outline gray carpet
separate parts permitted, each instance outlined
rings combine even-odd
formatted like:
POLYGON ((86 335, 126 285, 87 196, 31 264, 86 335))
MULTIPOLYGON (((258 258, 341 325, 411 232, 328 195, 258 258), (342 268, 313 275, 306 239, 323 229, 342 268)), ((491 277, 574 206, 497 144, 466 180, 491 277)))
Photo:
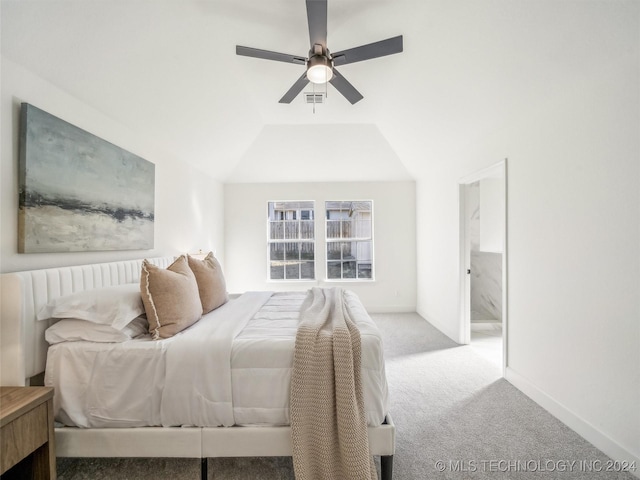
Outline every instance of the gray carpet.
MULTIPOLYGON (((391 398, 391 413, 397 428, 397 448, 394 460, 394 479, 479 479, 506 480, 551 478, 556 479, 635 479, 630 473, 602 472, 609 458, 545 411, 500 377, 500 368, 468 346, 459 346, 447 338, 416 314, 377 314, 372 316, 384 334, 387 372, 391 398)), ((58 476, 59 480, 142 479, 198 479, 201 461, 189 459, 58 459, 58 476)), ((277 458, 209 459, 209 479, 250 479, 281 480, 294 478, 291 459, 277 458)))

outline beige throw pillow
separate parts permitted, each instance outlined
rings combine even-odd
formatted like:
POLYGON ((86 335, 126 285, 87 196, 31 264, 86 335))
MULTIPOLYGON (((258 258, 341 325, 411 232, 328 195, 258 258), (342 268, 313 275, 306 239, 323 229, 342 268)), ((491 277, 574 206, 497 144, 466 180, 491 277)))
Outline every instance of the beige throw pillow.
POLYGON ((188 264, 187 259, 183 254, 165 270, 144 260, 142 266, 140 285, 141 294, 149 325, 149 331, 154 339, 168 338, 183 330, 198 321, 202 315, 202 309, 196 279, 188 264))
POLYGON ((201 260, 188 256, 188 264, 195 276, 197 281, 202 308, 202 313, 205 314, 219 307, 228 301, 228 296, 226 288, 226 282, 220 264, 214 256, 212 252, 210 252, 203 260, 201 260))

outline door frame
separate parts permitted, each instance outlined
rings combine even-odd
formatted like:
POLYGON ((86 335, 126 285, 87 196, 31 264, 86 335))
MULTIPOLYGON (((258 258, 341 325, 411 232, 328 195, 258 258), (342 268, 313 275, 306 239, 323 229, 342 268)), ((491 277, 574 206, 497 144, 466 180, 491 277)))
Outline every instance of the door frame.
POLYGON ((504 220, 502 266, 502 329, 503 351, 503 377, 508 365, 508 240, 508 182, 507 167, 508 159, 507 158, 492 165, 460 178, 458 182, 459 194, 459 278, 460 285, 459 298, 459 344, 469 344, 471 327, 470 316, 470 275, 466 274, 470 266, 470 254, 466 216, 466 200, 465 187, 482 179, 494 177, 498 174, 502 176, 503 182, 503 197, 502 215, 504 220))

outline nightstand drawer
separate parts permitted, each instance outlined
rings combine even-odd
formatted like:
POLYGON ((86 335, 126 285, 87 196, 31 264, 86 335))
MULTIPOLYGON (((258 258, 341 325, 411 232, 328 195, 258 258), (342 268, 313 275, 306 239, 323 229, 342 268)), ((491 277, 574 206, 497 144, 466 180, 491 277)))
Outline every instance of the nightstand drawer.
POLYGON ((36 407, 7 424, 2 427, 0 434, 0 450, 2 454, 0 457, 0 472, 4 472, 13 466, 47 442, 49 438, 48 427, 48 420, 47 403, 43 403, 36 407))

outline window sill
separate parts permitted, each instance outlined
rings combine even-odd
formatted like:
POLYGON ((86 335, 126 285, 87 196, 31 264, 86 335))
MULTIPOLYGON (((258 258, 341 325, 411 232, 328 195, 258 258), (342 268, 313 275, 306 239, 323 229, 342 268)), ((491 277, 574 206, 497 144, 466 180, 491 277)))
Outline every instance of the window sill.
POLYGON ((333 283, 331 284, 340 283, 374 283, 377 281, 374 279, 325 279, 321 281, 324 283, 333 283))
POLYGON ((315 284, 319 282, 318 280, 314 279, 267 279, 267 283, 294 283, 315 284))

